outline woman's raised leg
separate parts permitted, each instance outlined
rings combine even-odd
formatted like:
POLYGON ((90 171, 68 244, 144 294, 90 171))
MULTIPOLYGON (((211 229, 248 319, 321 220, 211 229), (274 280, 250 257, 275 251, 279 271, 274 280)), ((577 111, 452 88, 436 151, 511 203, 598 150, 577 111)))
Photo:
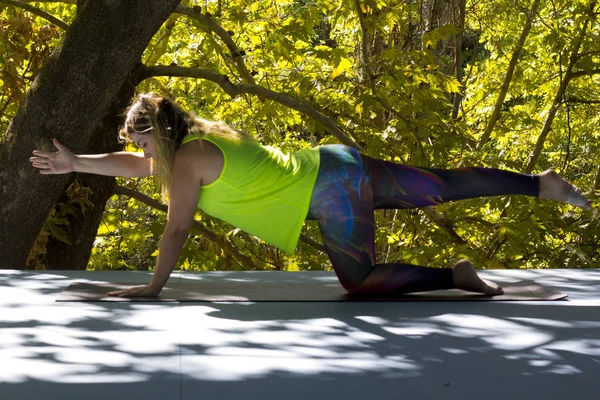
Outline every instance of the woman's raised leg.
POLYGON ((410 166, 377 159, 361 154, 365 170, 372 183, 375 209, 386 208, 390 209, 424 207, 454 200, 505 195, 525 195, 563 202, 591 210, 591 203, 578 188, 563 179, 553 170, 547 170, 540 174, 527 174, 492 168, 476 167, 469 167, 446 169, 410 166))
POLYGON ((385 208, 393 209, 400 208, 414 208, 435 205, 449 201, 480 197, 504 195, 521 195, 538 196, 540 188, 540 179, 538 175, 523 174, 499 169, 476 167, 449 169, 418 167, 376 159, 362 154, 365 170, 371 181, 376 209, 385 208))

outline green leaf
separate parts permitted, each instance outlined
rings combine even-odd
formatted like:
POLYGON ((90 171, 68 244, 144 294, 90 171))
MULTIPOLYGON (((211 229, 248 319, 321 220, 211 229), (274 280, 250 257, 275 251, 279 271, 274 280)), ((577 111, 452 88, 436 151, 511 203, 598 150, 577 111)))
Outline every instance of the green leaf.
POLYGON ((343 72, 350 71, 353 65, 353 61, 349 59, 344 57, 341 57, 339 64, 336 66, 328 78, 333 79, 342 74, 343 72))
POLYGON ((73 244, 69 241, 67 232, 65 230, 54 224, 48 224, 47 227, 53 237, 58 240, 67 244, 71 245, 73 244))

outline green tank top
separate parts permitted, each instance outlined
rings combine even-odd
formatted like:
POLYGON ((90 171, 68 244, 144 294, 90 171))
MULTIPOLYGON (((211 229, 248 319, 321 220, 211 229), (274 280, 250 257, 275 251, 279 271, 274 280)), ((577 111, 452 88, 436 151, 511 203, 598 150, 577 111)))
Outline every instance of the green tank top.
POLYGON ((263 145, 256 141, 244 140, 237 141, 213 135, 197 135, 185 135, 182 145, 192 140, 201 139, 208 140, 220 148, 224 156, 224 164, 222 172, 217 180, 201 188, 198 207, 209 215, 227 222, 269 243, 290 254, 295 252, 303 224, 308 212, 311 197, 320 164, 319 147, 305 149, 292 153, 286 153, 276 148, 263 145))

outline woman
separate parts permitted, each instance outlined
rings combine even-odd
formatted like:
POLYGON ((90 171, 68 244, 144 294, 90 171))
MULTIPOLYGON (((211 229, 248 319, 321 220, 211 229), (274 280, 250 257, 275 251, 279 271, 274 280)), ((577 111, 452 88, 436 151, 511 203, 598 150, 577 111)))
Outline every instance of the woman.
POLYGON ((168 218, 161 241, 157 265, 149 285, 108 293, 113 296, 132 297, 158 296, 175 266, 191 225, 197 207, 290 253, 294 253, 304 219, 317 219, 327 252, 340 283, 349 293, 404 293, 455 288, 492 295, 504 293, 497 284, 479 278, 473 265, 467 260, 461 260, 451 268, 430 268, 397 262, 376 264, 374 248, 374 210, 424 207, 450 201, 477 197, 519 194, 565 202, 591 210, 591 204, 581 191, 550 170, 535 176, 488 168, 435 169, 409 166, 372 158, 346 145, 325 145, 288 154, 269 146, 264 146, 224 123, 208 121, 186 111, 166 97, 153 93, 139 95, 127 111, 125 126, 119 133, 119 138, 142 147, 144 157, 139 153, 122 152, 94 155, 74 155, 55 139, 56 153, 35 151, 30 161, 43 174, 83 172, 114 176, 157 176, 162 186, 163 201, 169 196, 168 218))

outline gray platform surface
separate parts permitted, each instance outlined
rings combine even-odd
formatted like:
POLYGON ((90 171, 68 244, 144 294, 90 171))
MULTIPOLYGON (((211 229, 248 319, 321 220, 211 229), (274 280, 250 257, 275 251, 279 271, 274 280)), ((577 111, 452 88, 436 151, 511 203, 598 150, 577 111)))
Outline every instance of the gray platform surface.
MULTIPOLYGON (((11 399, 326 399, 590 399, 598 397, 600 365, 600 269, 564 270, 482 271, 483 277, 500 282, 531 279, 569 295, 568 300, 527 302, 335 302, 156 303, 57 303, 54 298, 71 283, 94 281, 147 283, 151 273, 121 272, 52 271, 44 272, 0 270, 0 399, 11 399)), ((235 272, 175 273, 170 277, 173 282, 240 280, 271 282, 286 280, 293 282, 337 282, 335 274, 327 272, 235 272)))

